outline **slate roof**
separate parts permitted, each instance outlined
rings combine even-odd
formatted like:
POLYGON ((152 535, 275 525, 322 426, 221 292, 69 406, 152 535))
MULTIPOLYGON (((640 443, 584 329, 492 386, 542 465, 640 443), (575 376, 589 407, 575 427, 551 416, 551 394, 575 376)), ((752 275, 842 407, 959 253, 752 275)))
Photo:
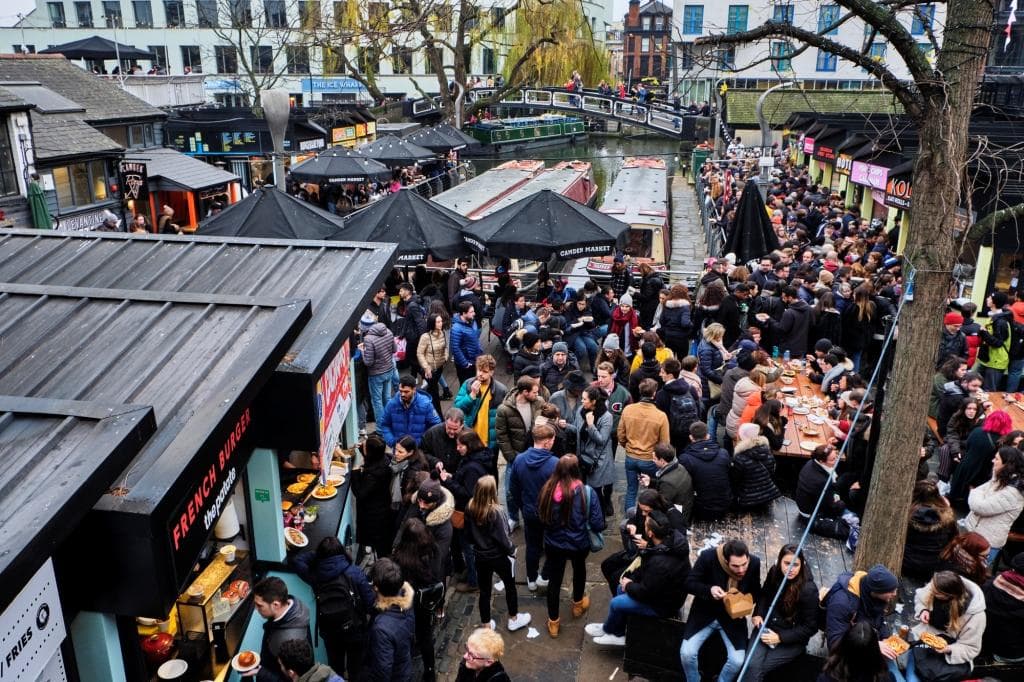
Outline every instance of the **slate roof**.
POLYGON ((41 161, 51 161, 59 158, 90 154, 111 153, 118 152, 123 149, 119 144, 80 119, 68 119, 40 114, 34 111, 30 113, 32 125, 33 144, 36 157, 41 161))
POLYGON ((673 9, 656 0, 652 0, 652 1, 642 6, 639 10, 639 14, 643 15, 648 14, 660 14, 673 15, 673 9))
POLYGON ((20 111, 32 109, 34 105, 25 101, 7 89, 0 87, 0 111, 20 111))
POLYGON ((34 81, 83 106, 86 111, 81 118, 95 124, 108 124, 131 119, 166 119, 166 114, 159 109, 117 87, 113 82, 94 76, 59 55, 19 55, 5 54, 0 56, 0 81, 34 81))
MULTIPOLYGON (((768 94, 763 109, 772 127, 781 126, 792 113, 813 111, 821 113, 846 112, 865 114, 902 114, 903 108, 888 91, 780 90, 768 94)), ((730 126, 747 127, 757 127, 756 102, 764 91, 730 89, 727 94, 727 118, 730 126)))
POLYGON ((158 185, 168 184, 187 190, 199 190, 238 180, 239 176, 169 148, 152 148, 142 151, 133 151, 125 155, 125 160, 145 162, 147 169, 147 175, 150 180, 159 179, 158 185))

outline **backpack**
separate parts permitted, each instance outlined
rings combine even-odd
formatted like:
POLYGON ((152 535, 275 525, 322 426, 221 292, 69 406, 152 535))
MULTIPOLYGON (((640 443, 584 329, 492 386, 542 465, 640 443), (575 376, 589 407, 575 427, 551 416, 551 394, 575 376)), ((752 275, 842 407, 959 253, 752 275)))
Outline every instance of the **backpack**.
POLYGON ((670 432, 675 435, 689 434, 689 428, 692 423, 699 420, 700 416, 698 403, 690 389, 683 393, 672 394, 669 409, 670 432))
POLYGON ((318 634, 350 635, 362 632, 366 627, 367 609, 360 594, 353 586, 348 576, 343 572, 333 579, 317 584, 315 592, 318 634))
POLYGON ((1015 360, 1024 358, 1024 324, 1017 323, 1011 319, 1010 324, 1010 343, 1008 349, 1008 355, 1011 360, 1015 360))

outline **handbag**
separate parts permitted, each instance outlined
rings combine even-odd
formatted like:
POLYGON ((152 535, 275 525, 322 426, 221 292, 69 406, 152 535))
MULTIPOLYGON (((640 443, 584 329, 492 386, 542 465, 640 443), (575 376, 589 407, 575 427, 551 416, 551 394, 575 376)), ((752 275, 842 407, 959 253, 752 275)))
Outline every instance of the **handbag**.
POLYGON ((445 591, 445 585, 442 581, 420 589, 416 591, 416 598, 419 606, 425 611, 435 611, 444 603, 445 591))
POLYGON ((465 513, 462 511, 454 510, 451 517, 451 524, 453 528, 460 529, 464 528, 465 524, 465 513))
POLYGON ((590 551, 594 553, 599 552, 604 548, 604 537, 601 533, 592 529, 590 523, 590 505, 591 489, 589 485, 584 485, 584 499, 585 527, 588 535, 590 547, 590 551))
POLYGON ((721 385, 710 381, 708 381, 709 393, 709 400, 713 402, 720 400, 721 396, 721 385))
POLYGON ((396 360, 400 362, 405 360, 407 351, 407 340, 403 337, 399 337, 394 339, 395 347, 395 351, 394 356, 396 360))
POLYGON ((911 654, 914 658, 915 669, 919 678, 931 682, 959 682, 969 677, 972 669, 970 663, 951 664, 946 661, 944 654, 939 654, 926 645, 913 646, 911 654))
POLYGON ((744 618, 754 612, 754 603, 752 595, 740 592, 736 589, 732 589, 727 592, 722 601, 726 611, 729 616, 734 619, 744 618))

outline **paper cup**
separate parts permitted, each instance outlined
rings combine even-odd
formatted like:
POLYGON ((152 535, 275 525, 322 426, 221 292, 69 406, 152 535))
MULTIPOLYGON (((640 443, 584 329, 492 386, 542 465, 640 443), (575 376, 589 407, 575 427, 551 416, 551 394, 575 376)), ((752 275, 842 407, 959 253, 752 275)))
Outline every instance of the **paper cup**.
POLYGON ((224 546, 219 550, 224 559, 227 563, 231 563, 235 561, 237 549, 235 545, 229 544, 224 546))

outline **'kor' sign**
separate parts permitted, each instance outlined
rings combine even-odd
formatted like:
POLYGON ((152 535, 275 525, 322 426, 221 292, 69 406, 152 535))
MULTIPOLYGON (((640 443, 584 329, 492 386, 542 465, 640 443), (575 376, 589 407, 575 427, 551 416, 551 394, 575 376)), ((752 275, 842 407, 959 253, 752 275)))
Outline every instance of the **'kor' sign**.
POLYGON ((896 208, 905 209, 909 209, 911 205, 912 186, 910 180, 889 179, 886 186, 885 193, 885 204, 896 208))

